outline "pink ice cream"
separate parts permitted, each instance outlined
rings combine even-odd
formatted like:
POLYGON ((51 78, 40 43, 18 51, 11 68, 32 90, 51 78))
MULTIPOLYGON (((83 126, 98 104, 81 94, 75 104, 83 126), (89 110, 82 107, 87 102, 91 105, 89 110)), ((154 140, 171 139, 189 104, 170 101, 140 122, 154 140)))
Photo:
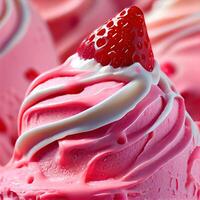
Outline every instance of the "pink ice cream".
POLYGON ((14 0, 10 1, 0 0, 0 111, 1 109, 0 116, 0 164, 5 164, 11 156, 13 146, 17 136, 17 116, 20 105, 24 97, 25 91, 32 80, 42 72, 57 64, 56 57, 52 41, 46 27, 39 17, 30 9, 25 0, 20 0, 18 1, 14 0))
POLYGON ((140 7, 145 14, 151 11, 151 10, 153 6, 156 1, 157 0, 133 0, 133 2, 136 6, 140 7))
POLYGON ((195 200, 199 198, 200 171, 199 152, 199 135, 195 125, 185 110, 184 100, 175 90, 169 80, 159 68, 159 64, 155 61, 152 71, 147 71, 138 61, 128 66, 114 68, 109 65, 103 66, 94 59, 81 59, 78 54, 74 54, 61 66, 39 76, 31 85, 23 102, 19 115, 19 131, 20 135, 16 143, 13 158, 4 168, 0 169, 0 196, 7 198, 53 200, 57 199, 70 200, 103 200, 182 199, 195 200))
POLYGON ((199 54, 200 50, 200 0, 170 0, 166 1, 158 1, 151 13, 147 19, 147 25, 149 29, 149 34, 151 39, 155 54, 159 60, 161 64, 162 68, 172 80, 175 84, 179 92, 181 93, 185 100, 186 106, 188 111, 195 120, 200 120, 200 77, 199 79, 200 71, 200 58, 199 54))

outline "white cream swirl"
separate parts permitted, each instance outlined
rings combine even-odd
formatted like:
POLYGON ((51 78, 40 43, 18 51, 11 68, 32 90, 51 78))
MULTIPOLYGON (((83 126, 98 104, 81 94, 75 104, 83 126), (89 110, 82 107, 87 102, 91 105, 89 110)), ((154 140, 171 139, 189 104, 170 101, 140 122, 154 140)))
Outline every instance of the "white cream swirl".
POLYGON ((8 51, 15 45, 17 44, 24 35, 25 31, 28 27, 30 19, 29 7, 28 6, 26 1, 24 0, 3 0, 1 4, 4 8, 1 8, 3 14, 0 18, 0 31, 1 35, 0 42, 0 57, 4 55, 8 51))
POLYGON ((160 54, 165 53, 165 51, 169 51, 170 48, 174 47, 174 43, 178 43, 176 42, 192 36, 200 32, 200 14, 199 10, 200 2, 199 0, 194 0, 190 1, 186 0, 169 0, 167 1, 159 1, 155 3, 154 8, 150 14, 147 18, 147 25, 149 32, 150 37, 153 44, 156 44, 155 52, 157 52, 160 54))
MULTIPOLYGON (((103 67, 93 59, 89 60, 81 60, 76 53, 66 61, 64 66, 68 66, 68 70, 88 70, 92 73, 86 74, 79 81, 79 84, 87 84, 99 80, 103 81, 110 78, 120 81, 121 80, 127 81, 128 83, 115 93, 109 97, 92 107, 86 110, 67 118, 36 127, 23 131, 17 141, 15 147, 15 152, 29 159, 42 148, 55 141, 70 135, 78 134, 97 129, 111 123, 119 120, 136 107, 138 103, 148 95, 153 85, 159 85, 166 95, 168 99, 166 107, 154 124, 150 127, 146 133, 150 132, 159 126, 166 118, 172 109, 174 100, 179 95, 171 89, 171 85, 167 77, 162 73, 160 73, 159 65, 155 62, 154 70, 151 72, 146 71, 138 62, 128 67, 114 69, 113 67, 109 66, 103 67)), ((49 88, 45 88, 35 87, 36 83, 42 81, 45 76, 45 74, 37 79, 33 85, 31 90, 28 94, 23 103, 21 109, 19 121, 21 128, 21 120, 24 112, 34 104, 42 99, 41 96, 53 94, 59 91, 65 90, 67 91, 66 85, 63 84, 53 85, 49 88)), ((60 68, 54 70, 50 73, 46 75, 57 74, 60 68)))

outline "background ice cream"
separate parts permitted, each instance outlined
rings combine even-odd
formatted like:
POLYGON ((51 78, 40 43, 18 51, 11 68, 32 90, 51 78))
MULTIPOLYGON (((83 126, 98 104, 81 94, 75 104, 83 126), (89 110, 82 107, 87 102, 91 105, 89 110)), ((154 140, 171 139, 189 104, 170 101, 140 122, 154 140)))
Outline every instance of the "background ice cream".
POLYGON ((199 139, 194 130, 195 126, 185 110, 183 98, 177 93, 166 76, 160 70, 156 61, 152 63, 152 53, 145 27, 142 13, 136 6, 123 11, 113 19, 90 35, 81 45, 78 53, 69 58, 63 65, 43 74, 33 82, 21 107, 19 118, 19 128, 20 136, 16 143, 14 155, 10 163, 0 170, 0 196, 13 196, 26 199, 38 197, 43 200, 57 199, 78 200, 104 200, 161 199, 198 199, 199 195, 199 147, 197 146, 199 139), (111 47, 116 53, 109 57, 115 66, 99 64, 104 62, 100 58, 108 49, 111 42, 115 42, 115 47, 111 47), (125 57, 131 65, 118 67, 120 61, 125 62, 117 57, 126 47, 129 53, 125 57), (129 47, 126 46, 128 39, 132 39, 133 44, 129 47), (101 40, 107 40, 106 44, 98 46, 101 40), (142 64, 133 60, 142 57, 142 64), (124 25, 127 32, 121 38, 124 25), (122 49, 116 49, 120 43, 122 49), (133 58, 132 53, 138 56, 133 58), (92 57, 86 60, 87 55, 92 57))
POLYGON ((200 86, 199 88, 200 81, 199 77, 200 73, 200 58, 199 54, 200 50, 200 0, 169 0, 167 1, 159 1, 155 4, 154 8, 151 13, 147 18, 147 25, 149 30, 149 34, 151 39, 155 54, 159 60, 161 64, 162 68, 173 81, 175 84, 179 92, 181 93, 185 100, 186 106, 188 111, 195 120, 200 120, 200 86))
MULTIPOLYGON (((12 147, 16 139, 17 134, 15 125, 18 108, 27 86, 40 72, 46 69, 51 65, 55 65, 56 61, 56 56, 52 46, 51 39, 44 25, 38 17, 29 7, 26 1, 12 1, 0 0, 0 6, 1 34, 0 44, 1 48, 0 64, 1 70, 1 86, 1 104, 3 110, 0 117, 1 147, 4 154, 0 159, 1 159, 0 163, 4 164, 8 160, 9 156, 12 151, 12 147)), ((89 1, 53 1, 50 3, 49 1, 33 0, 33 3, 41 14, 42 17, 47 21, 56 43, 57 49, 62 61, 73 52, 74 52, 81 39, 90 32, 94 28, 100 24, 106 19, 111 17, 118 11, 132 3, 136 3, 142 6, 145 10, 149 9, 152 1, 141 1, 139 2, 130 0, 122 1, 89 1), (96 19, 94 20, 95 15, 96 19)))
POLYGON ((57 61, 52 41, 45 25, 41 20, 36 13, 31 10, 26 0, 0 0, 0 111, 0 154, 1 152, 0 160, 0 164, 3 164, 8 161, 12 151, 12 147, 17 137, 17 116, 19 109, 21 103, 25 94, 25 91, 32 80, 42 72, 56 65, 57 61))

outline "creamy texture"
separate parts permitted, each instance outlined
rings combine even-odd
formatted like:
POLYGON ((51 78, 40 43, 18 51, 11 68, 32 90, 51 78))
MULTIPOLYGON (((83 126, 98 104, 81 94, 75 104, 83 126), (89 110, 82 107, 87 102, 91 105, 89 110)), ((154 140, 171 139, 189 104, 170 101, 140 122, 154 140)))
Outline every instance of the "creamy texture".
MULTIPOLYGON (((37 106, 38 102, 50 95, 57 96, 64 90, 67 92, 70 88, 90 85, 94 82, 100 82, 112 79, 116 81, 124 81, 129 84, 124 85, 121 89, 96 105, 82 112, 64 119, 38 126, 20 130, 22 134, 17 141, 15 151, 23 155, 27 155, 28 159, 32 157, 34 153, 51 143, 59 139, 61 139, 67 136, 94 130, 119 120, 136 107, 139 102, 150 92, 152 85, 157 85, 160 79, 164 92, 167 94, 168 102, 165 109, 157 121, 146 131, 147 133, 152 131, 159 126, 171 111, 173 107, 174 98, 179 96, 171 88, 166 77, 162 74, 161 79, 160 76, 159 69, 156 63, 152 73, 145 70, 138 62, 129 67, 115 69, 110 66, 103 67, 99 64, 96 63, 94 59, 88 60, 87 61, 81 60, 76 54, 68 59, 65 65, 69 66, 66 70, 73 71, 73 68, 81 70, 91 70, 91 73, 82 74, 81 71, 74 72, 73 76, 77 76, 74 81, 71 80, 70 84, 62 83, 45 87, 37 87, 44 78, 42 77, 34 82, 31 88, 31 92, 29 92, 22 105, 19 117, 21 122, 21 120, 26 112, 29 112, 29 108, 40 109, 40 106, 37 106)), ((52 72, 58 76, 62 68, 54 70, 52 72)), ((21 123, 18 127, 22 127, 21 123)))
POLYGON ((125 68, 114 69, 110 66, 103 67, 92 60, 83 61, 75 54, 64 64, 38 77, 32 84, 21 107, 19 118, 19 138, 16 144, 13 158, 4 168, 0 168, 0 198, 19 199, 29 200, 38 198, 42 200, 60 199, 71 200, 93 200, 178 199, 199 199, 200 189, 200 179, 199 175, 200 163, 199 133, 185 109, 183 98, 178 94, 166 76, 161 72, 156 62, 152 73, 145 71, 141 65, 137 63, 125 68))
POLYGON ((5 155, 0 157, 0 164, 5 164, 11 156, 14 144, 17 137, 17 125, 16 125, 19 108, 25 94, 25 91, 32 80, 43 71, 48 69, 52 66, 57 64, 57 60, 51 39, 46 27, 41 20, 29 6, 28 2, 25 0, 1 0, 0 3, 0 92, 0 138, 1 142, 0 147, 0 153, 5 155))
POLYGON ((199 8, 200 2, 197 0, 190 1, 184 0, 171 0, 167 1, 159 1, 154 5, 154 9, 147 19, 147 23, 149 22, 151 27, 150 34, 152 38, 152 42, 157 41, 157 45, 155 51, 163 54, 171 48, 173 48, 176 43, 185 39, 200 32, 200 6, 199 8), (173 16, 166 13, 170 11, 173 12, 173 16))
POLYGON ((167 77, 161 72, 156 62, 153 72, 147 72, 138 62, 128 67, 114 69, 110 66, 103 67, 92 60, 83 61, 75 54, 62 65, 38 77, 32 84, 21 107, 19 118, 19 126, 20 136, 16 144, 13 158, 7 166, 0 170, 0 194, 7 196, 12 192, 20 198, 34 198, 39 197, 45 200, 54 199, 80 200, 82 197, 86 200, 113 200, 119 198, 123 200, 140 199, 158 199, 162 198, 171 199, 197 199, 200 181, 196 175, 200 168, 198 161, 198 131, 195 135, 195 126, 185 110, 183 99, 175 91, 167 77))
MULTIPOLYGON (((100 82, 112 79, 116 81, 121 81, 123 80, 128 83, 118 91, 101 102, 94 106, 82 112, 68 118, 55 122, 23 131, 16 144, 16 151, 23 154, 28 154, 29 158, 38 150, 59 139, 61 139, 67 136, 93 130, 114 122, 120 119, 137 106, 137 105, 149 92, 152 85, 156 85, 160 79, 159 74, 159 70, 157 65, 152 73, 148 72, 138 63, 126 68, 121 68, 115 69, 110 66, 103 67, 95 62, 94 60, 85 61, 81 60, 77 55, 73 56, 67 61, 66 65, 69 65, 69 70, 72 70, 78 66, 81 70, 85 70, 85 68, 92 71, 92 73, 81 76, 79 80, 71 81, 71 85, 60 84, 56 86, 54 85, 45 88, 38 88, 33 84, 33 89, 25 99, 21 107, 20 118, 25 113, 30 106, 34 106, 34 104, 42 99, 47 95, 51 94, 55 95, 64 90, 70 90, 70 87, 76 87, 79 85, 87 86, 97 81, 100 82)), ((169 104, 166 111, 154 127, 150 128, 147 132, 153 131, 165 118, 172 108, 173 104, 173 99, 175 96, 168 86, 166 88, 166 93, 169 93, 169 104)), ((79 75, 80 72, 76 74, 79 75)))
POLYGON ((200 0, 170 0, 168 1, 159 1, 155 3, 154 8, 149 16, 147 16, 147 23, 149 34, 154 50, 155 55, 159 60, 161 64, 162 68, 169 76, 175 84, 179 92, 181 93, 185 100, 187 109, 192 116, 196 120, 200 120, 200 105, 199 107, 200 99, 199 79, 200 69, 200 59, 199 55, 200 47, 200 0), (170 66, 165 66, 165 63, 170 63, 170 66))
POLYGON ((18 0, 14 1, 8 1, 2 0, 1 7, 2 5, 2 14, 0 22, 0 30, 1 34, 0 47, 0 56, 2 56, 8 52, 24 35, 24 30, 26 30, 30 21, 30 14, 28 9, 27 8, 27 4, 23 1, 18 0))

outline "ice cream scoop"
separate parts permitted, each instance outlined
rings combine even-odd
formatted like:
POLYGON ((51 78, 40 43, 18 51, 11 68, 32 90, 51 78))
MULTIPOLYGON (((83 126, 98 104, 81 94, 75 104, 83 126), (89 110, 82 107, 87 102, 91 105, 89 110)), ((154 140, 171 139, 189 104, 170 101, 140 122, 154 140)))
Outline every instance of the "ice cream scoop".
POLYGON ((20 199, 34 199, 38 198, 44 200, 60 199, 71 200, 122 200, 145 199, 198 199, 199 192, 199 171, 200 167, 199 158, 199 134, 194 123, 186 111, 183 98, 178 94, 165 74, 160 70, 158 62, 154 58, 144 20, 143 14, 139 8, 134 6, 124 10, 115 17, 89 35, 81 44, 76 54, 72 55, 63 65, 39 76, 32 84, 28 90, 19 114, 19 131, 20 135, 16 143, 13 158, 4 168, 0 169, 0 193, 2 197, 9 197, 13 196, 20 199))
POLYGON ((199 55, 200 47, 200 1, 196 0, 186 1, 188 0, 171 0, 167 1, 158 1, 155 5, 150 14, 147 18, 147 24, 149 31, 149 33, 156 57, 158 58, 162 68, 165 73, 170 77, 175 84, 179 92, 181 93, 185 100, 187 110, 195 120, 200 120, 200 86, 199 88, 200 81, 199 77, 200 73, 200 59, 199 55))
POLYGON ((17 116, 20 105, 25 95, 25 91, 32 80, 42 72, 57 64, 57 60, 53 45, 52 40, 46 26, 35 12, 28 5, 27 1, 21 0, 0 0, 0 111, 0 152, 3 156, 0 156, 0 164, 5 164, 11 156, 12 149, 17 136, 17 116))

